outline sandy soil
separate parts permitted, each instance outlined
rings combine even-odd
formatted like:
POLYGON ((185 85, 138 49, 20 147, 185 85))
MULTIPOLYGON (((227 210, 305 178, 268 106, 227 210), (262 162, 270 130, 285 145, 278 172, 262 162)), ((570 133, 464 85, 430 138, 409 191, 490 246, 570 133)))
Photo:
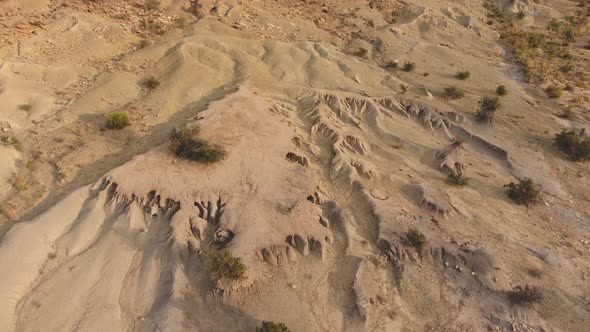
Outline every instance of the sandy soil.
MULTIPOLYGON (((588 89, 580 84, 557 100, 548 98, 542 90, 551 82, 574 84, 573 75, 548 76, 545 82, 525 82, 522 65, 517 64, 489 8, 497 8, 513 29, 544 30, 552 18, 587 15, 588 3, 569 1, 423 1, 162 0, 159 9, 148 9, 143 1, 0 0, 0 213, 0 331, 253 331, 264 321, 284 322, 291 331, 586 331, 590 325, 590 164, 571 162, 552 145, 553 135, 566 128, 589 128, 588 89), (170 134, 175 127, 198 124, 201 137, 224 147, 228 155, 220 162, 208 165, 177 158, 171 149, 170 134), (228 250, 248 267, 245 279, 212 281, 207 253, 214 248, 228 250), (528 207, 516 205, 506 197, 504 184, 529 177, 544 187, 541 201, 528 207), (493 95, 500 84, 509 90, 492 124, 484 125, 475 118, 480 98, 493 95), (523 306, 510 301, 509 291, 524 285, 540 287, 543 299, 523 306), (104 127, 107 114, 116 111, 128 112, 132 124, 120 131, 104 127), (467 187, 452 186, 445 182, 448 172, 460 170, 469 180, 467 187), (418 229, 428 241, 420 248, 412 247, 405 234, 418 229), (444 87, 464 89, 463 99, 444 99, 444 87), (567 119, 558 116, 569 105, 578 116, 567 119), (143 82, 152 76, 161 84, 150 90, 143 82), (454 77, 462 69, 472 73, 466 81, 454 77), (407 61, 416 65, 412 72, 401 69, 407 61)), ((570 47, 573 72, 588 78, 590 35, 581 22, 570 47)))

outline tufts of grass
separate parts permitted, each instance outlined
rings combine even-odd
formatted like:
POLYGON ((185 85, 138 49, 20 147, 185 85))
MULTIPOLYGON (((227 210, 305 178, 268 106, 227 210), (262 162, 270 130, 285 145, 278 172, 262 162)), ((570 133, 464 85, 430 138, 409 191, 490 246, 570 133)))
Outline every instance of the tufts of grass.
POLYGON ((142 81, 142 85, 146 88, 150 90, 153 90, 160 86, 160 82, 155 76, 151 76, 149 77, 148 77, 142 81))
POLYGON ((504 96, 508 94, 508 92, 506 86, 502 85, 499 85, 496 90, 496 94, 500 96, 504 96))
POLYGON ((464 80, 468 79, 471 75, 470 71, 458 71, 455 76, 457 79, 464 80))
POLYGON ((130 120, 129 116, 127 112, 113 112, 109 114, 108 114, 105 125, 106 128, 111 129, 122 129, 130 125, 130 120))
POLYGON ((451 86, 444 89, 443 97, 446 99, 451 99, 455 100, 458 99, 463 98, 465 94, 464 90, 461 89, 455 86, 451 86))
POLYGON ((410 229, 406 234, 406 238, 409 244, 415 248, 416 248, 416 250, 420 252, 425 244, 427 243, 427 240, 424 234, 418 230, 414 229, 410 229))
POLYGON ((512 290, 508 291, 507 294, 508 298, 512 304, 517 305, 528 305, 533 303, 540 302, 543 298, 543 293, 540 287, 534 286, 526 285, 524 286, 517 286, 512 290))
POLYGON ((403 71, 410 72, 415 70, 416 66, 414 62, 405 61, 403 68, 402 66, 403 71))
POLYGON ((523 180, 519 180, 519 183, 512 182, 504 186, 508 189, 506 189, 506 194, 511 200, 517 204, 522 205, 528 206, 536 202, 540 199, 542 189, 540 185, 535 184, 533 180, 529 178, 523 180))
POLYGON ((290 330, 288 329, 284 323, 278 323, 270 321, 263 321, 263 322, 261 326, 256 328, 256 332, 290 332, 290 330))
POLYGON ((182 126, 177 128, 172 132, 171 137, 176 155, 183 158, 199 162, 212 163, 220 161, 224 158, 226 154, 223 148, 218 145, 209 143, 202 139, 196 137, 200 128, 196 126, 191 127, 187 126, 182 126))
POLYGON ((554 84, 552 84, 545 88, 545 92, 548 97, 552 99, 556 99, 561 97, 562 93, 562 88, 554 84))
POLYGON ((575 130, 574 128, 569 130, 564 130, 560 133, 555 135, 554 144, 559 150, 563 152, 573 161, 586 161, 590 159, 590 140, 585 134, 585 129, 575 130))
POLYGON ((449 184, 457 186, 464 186, 468 184, 468 179, 463 176, 463 174, 453 172, 447 176, 446 181, 449 184))
POLYGON ((18 104, 18 109, 26 112, 30 112, 32 109, 32 105, 30 104, 20 104, 19 106, 18 104))
POLYGON ((245 277, 246 270, 246 266, 242 263, 240 258, 234 256, 228 251, 222 250, 220 251, 210 251, 208 255, 209 262, 208 263, 208 269, 211 275, 211 278, 215 281, 225 278, 232 280, 239 280, 245 277))

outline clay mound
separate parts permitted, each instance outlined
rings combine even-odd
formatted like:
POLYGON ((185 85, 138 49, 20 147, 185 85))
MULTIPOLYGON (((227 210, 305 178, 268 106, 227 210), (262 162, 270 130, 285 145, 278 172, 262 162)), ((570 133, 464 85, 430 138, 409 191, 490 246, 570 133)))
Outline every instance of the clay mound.
POLYGON ((442 150, 437 151, 435 155, 436 160, 440 163, 440 170, 447 173, 462 174, 465 168, 464 159, 464 152, 462 146, 463 143, 459 141, 453 143, 446 147, 442 150))

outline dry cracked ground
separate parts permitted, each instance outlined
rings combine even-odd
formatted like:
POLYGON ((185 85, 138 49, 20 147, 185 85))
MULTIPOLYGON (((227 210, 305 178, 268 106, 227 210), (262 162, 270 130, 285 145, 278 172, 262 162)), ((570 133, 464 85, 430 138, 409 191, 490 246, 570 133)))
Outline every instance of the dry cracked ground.
POLYGON ((590 330, 590 166, 582 159, 574 161, 554 145, 555 133, 589 131, 590 25, 588 1, 533 0, 323 0, 0 0, 0 331, 580 331, 590 330), (533 201, 519 201, 504 185, 528 183, 533 201))

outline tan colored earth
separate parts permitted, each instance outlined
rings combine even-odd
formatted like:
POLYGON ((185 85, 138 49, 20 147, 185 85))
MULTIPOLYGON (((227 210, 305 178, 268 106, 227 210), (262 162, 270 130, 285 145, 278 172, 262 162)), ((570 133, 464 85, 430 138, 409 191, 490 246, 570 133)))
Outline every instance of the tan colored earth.
POLYGON ((590 163, 574 162, 553 146, 554 135, 565 129, 589 129, 590 65, 590 2, 558 0, 406 0, 160 0, 0 0, 0 331, 254 331, 265 321, 282 322, 292 331, 590 331, 590 163), (526 82, 522 66, 515 62, 501 26, 543 32, 552 19, 576 22, 575 40, 568 44, 574 76, 547 76, 545 82, 526 82), (171 131, 182 125, 200 126, 200 137, 223 147, 227 155, 218 163, 201 163, 178 158, 171 147, 171 131), (215 250, 227 250, 247 267, 243 278, 212 280, 208 254, 215 250), (506 196, 504 185, 528 178, 543 187, 539 201, 528 206, 515 204, 506 196), (494 95, 499 84, 508 89, 491 124, 475 119, 481 97, 494 95), (105 128, 107 114, 127 111, 131 125, 121 130, 105 128), (510 295, 527 285, 543 295, 531 303, 519 303, 510 295), (570 84, 577 83, 558 99, 549 99, 542 90, 549 84, 570 84), (464 173, 469 183, 462 187, 446 183, 448 173, 464 173), (453 85, 465 91, 463 99, 444 98, 444 89, 453 85), (427 239, 422 246, 413 246, 407 234, 417 230, 427 239), (577 117, 565 119, 559 115, 569 105, 577 117), (152 89, 144 84, 151 76, 161 84, 152 89), (494 7, 504 21, 503 25, 492 20, 494 7), (471 72, 467 80, 456 79, 457 71, 471 72), (413 63, 416 69, 404 71, 405 63, 413 63))

